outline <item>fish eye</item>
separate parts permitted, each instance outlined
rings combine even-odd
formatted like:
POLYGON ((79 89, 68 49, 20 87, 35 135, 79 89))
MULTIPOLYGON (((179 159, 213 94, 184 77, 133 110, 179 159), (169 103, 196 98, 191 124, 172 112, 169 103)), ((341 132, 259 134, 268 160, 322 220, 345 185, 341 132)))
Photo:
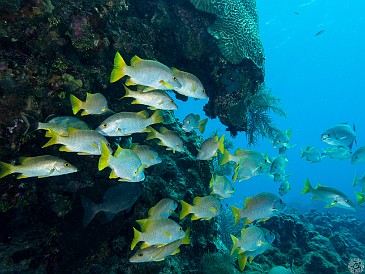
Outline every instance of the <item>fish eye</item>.
POLYGON ((176 81, 177 81, 177 80, 176 76, 173 76, 173 80, 176 81))
POLYGON ((119 132, 123 130, 121 128, 117 128, 117 132, 118 130, 119 132))
POLYGON ((64 167, 69 167, 71 165, 67 162, 65 162, 64 165, 64 167))
POLYGON ((346 203, 350 203, 350 200, 345 200, 346 203))
POLYGON ((182 229, 180 226, 179 230, 181 231, 182 229))
POLYGON ((283 201, 281 199, 279 200, 280 204, 283 204, 283 201))
POLYGON ((143 256, 143 253, 139 253, 138 256, 141 256, 139 257, 143 256))
POLYGON ((202 92, 205 93, 205 89, 202 89, 202 92))
POLYGON ((106 128, 108 125, 109 124, 106 123, 102 124, 102 128, 106 128))

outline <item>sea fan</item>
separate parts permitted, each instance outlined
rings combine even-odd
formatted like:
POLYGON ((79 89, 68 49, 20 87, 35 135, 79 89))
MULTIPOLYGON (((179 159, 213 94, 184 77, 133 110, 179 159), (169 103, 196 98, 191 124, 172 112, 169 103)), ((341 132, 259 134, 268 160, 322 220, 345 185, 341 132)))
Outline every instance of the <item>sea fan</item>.
POLYGON ((282 101, 278 98, 273 96, 270 89, 269 89, 263 84, 258 87, 258 91, 254 95, 250 96, 244 100, 247 107, 247 111, 246 115, 247 119, 247 127, 246 134, 248 141, 249 145, 257 143, 259 136, 268 138, 272 138, 277 134, 278 130, 274 124, 271 117, 269 115, 270 111, 282 117, 286 117, 286 113, 277 105, 282 101))

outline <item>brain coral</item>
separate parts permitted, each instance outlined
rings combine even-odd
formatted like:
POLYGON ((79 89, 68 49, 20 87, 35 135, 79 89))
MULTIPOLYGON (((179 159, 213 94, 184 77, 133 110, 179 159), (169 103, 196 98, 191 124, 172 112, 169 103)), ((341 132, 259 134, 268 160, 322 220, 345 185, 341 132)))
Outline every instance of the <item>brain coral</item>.
POLYGON ((255 0, 189 0, 197 9, 217 16, 216 21, 208 28, 208 32, 215 38, 218 40, 218 45, 222 54, 227 60, 233 64, 238 64, 244 59, 250 59, 258 68, 263 69, 264 59, 265 59, 263 47, 259 36, 258 25, 258 17, 255 0))

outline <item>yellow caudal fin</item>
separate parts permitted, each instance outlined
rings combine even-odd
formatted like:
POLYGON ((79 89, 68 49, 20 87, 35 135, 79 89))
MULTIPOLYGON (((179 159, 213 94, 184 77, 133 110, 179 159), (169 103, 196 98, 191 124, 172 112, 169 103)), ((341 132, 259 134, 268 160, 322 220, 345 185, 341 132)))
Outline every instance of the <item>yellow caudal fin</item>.
POLYGON ((204 133, 206 125, 208 121, 208 118, 201 120, 199 123, 198 129, 202 135, 204 133))
POLYGON ((224 148, 224 141, 225 135, 223 135, 220 139, 218 143, 218 148, 221 153, 224 153, 225 149, 224 148))
POLYGON ((232 256, 237 248, 239 239, 234 236, 235 235, 230 234, 233 244, 233 245, 230 255, 232 256))
POLYGON ((125 74, 125 70, 127 66, 124 60, 120 54, 121 53, 117 52, 114 59, 114 67, 111 73, 110 80, 111 83, 115 82, 121 79, 125 74))
POLYGON ((189 245, 190 243, 190 228, 188 228, 185 232, 185 236, 182 240, 181 244, 189 245))
POLYGON ((50 129, 51 138, 46 144, 41 147, 43 148, 53 145, 58 144, 59 136, 57 133, 51 130, 50 129))
POLYGON ((134 98, 135 91, 133 91, 130 89, 125 85, 123 85, 125 90, 125 95, 121 98, 130 97, 134 98))
POLYGON ((223 165, 231 161, 231 154, 228 150, 224 150, 224 151, 219 162, 219 165, 223 165))
POLYGON ((233 213, 235 221, 235 225, 237 225, 237 224, 240 220, 241 219, 240 212, 241 214, 241 209, 237 208, 238 207, 231 206, 231 209, 233 213))
POLYGON ((162 111, 160 110, 158 110, 154 112, 150 118, 152 119, 153 123, 154 124, 163 123, 164 119, 163 120, 162 111))
POLYGON ((183 200, 181 201, 182 209, 180 213, 180 220, 186 217, 187 215, 191 213, 191 210, 192 206, 184 201, 183 200))
POLYGON ((238 254, 237 258, 239 267, 242 272, 244 270, 247 263, 247 255, 243 252, 239 254, 238 254))
POLYGON ((306 179, 304 187, 301 193, 304 194, 305 194, 312 191, 313 189, 308 179, 306 179))
POLYGON ((356 202, 357 204, 361 204, 365 202, 365 194, 360 192, 356 192, 355 195, 356 193, 356 202))
POLYGON ((146 139, 146 140, 150 140, 153 139, 158 138, 158 133, 155 129, 151 127, 147 127, 148 130, 150 130, 146 132, 148 133, 146 139))
POLYGON ((137 229, 133 227, 134 233, 134 237, 131 244, 131 249, 132 251, 140 240, 141 235, 142 233, 137 230, 137 229))
POLYGON ((13 170, 13 166, 10 164, 3 162, 0 161, 0 178, 2 178, 13 173, 14 172, 13 170))
POLYGON ((101 155, 99 159, 98 166, 99 171, 104 169, 109 166, 109 162, 111 155, 111 154, 105 142, 103 141, 102 140, 101 155))
POLYGON ((83 102, 75 96, 71 94, 70 96, 70 100, 72 108, 72 110, 74 115, 80 111, 81 108, 82 110, 82 104, 83 102))

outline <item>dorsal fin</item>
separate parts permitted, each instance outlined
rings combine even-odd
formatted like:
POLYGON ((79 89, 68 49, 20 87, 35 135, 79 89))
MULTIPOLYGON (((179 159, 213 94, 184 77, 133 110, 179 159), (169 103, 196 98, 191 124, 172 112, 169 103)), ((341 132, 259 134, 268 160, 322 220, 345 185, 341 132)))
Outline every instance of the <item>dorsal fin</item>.
POLYGON ((133 57, 132 56, 131 62, 131 66, 135 66, 136 65, 140 62, 144 60, 136 55, 133 57))

